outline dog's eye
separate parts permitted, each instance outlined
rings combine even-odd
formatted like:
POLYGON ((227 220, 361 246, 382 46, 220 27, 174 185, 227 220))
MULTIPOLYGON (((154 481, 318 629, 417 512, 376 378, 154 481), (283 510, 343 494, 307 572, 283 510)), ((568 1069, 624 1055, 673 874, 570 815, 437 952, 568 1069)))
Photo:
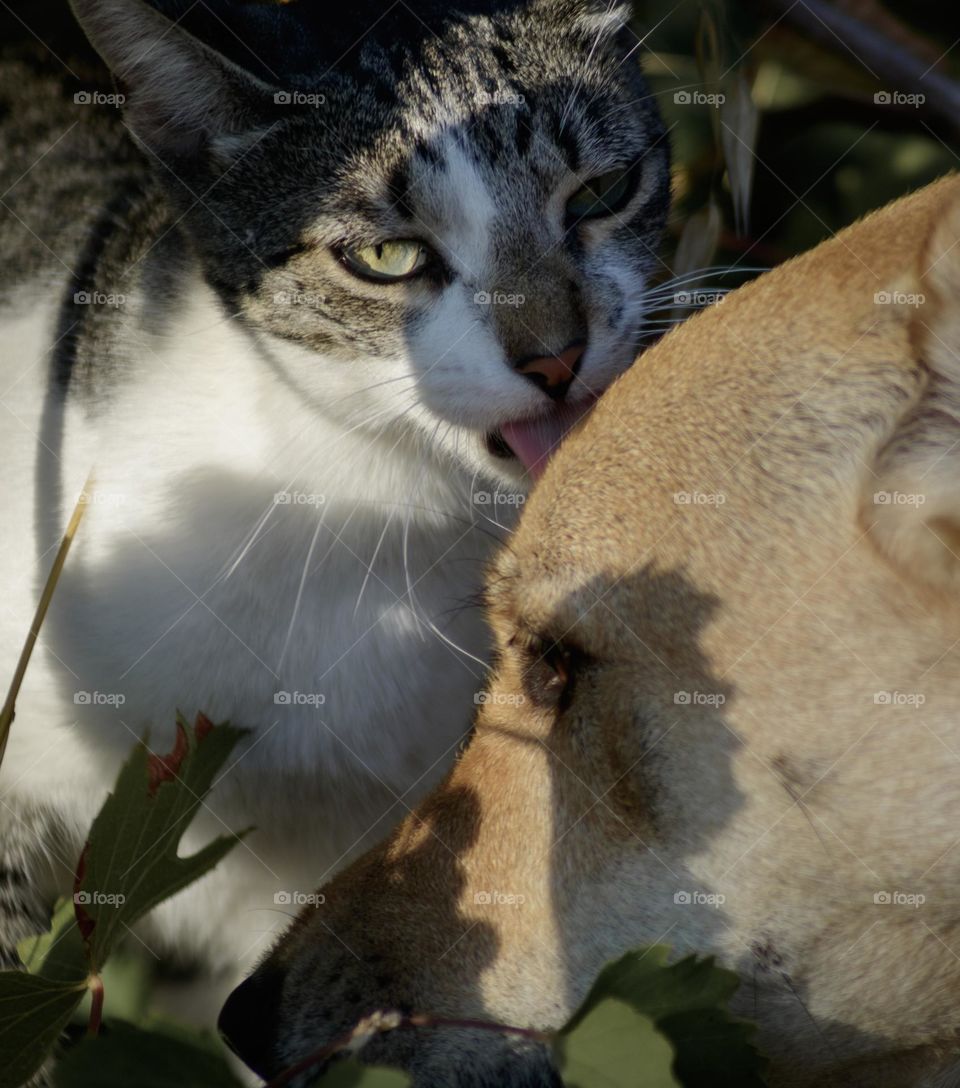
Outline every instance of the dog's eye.
POLYGON ((567 709, 572 701, 578 668, 582 661, 583 655, 579 650, 560 641, 537 639, 529 647, 529 663, 525 673, 525 685, 532 700, 539 706, 554 708, 561 712, 567 709))

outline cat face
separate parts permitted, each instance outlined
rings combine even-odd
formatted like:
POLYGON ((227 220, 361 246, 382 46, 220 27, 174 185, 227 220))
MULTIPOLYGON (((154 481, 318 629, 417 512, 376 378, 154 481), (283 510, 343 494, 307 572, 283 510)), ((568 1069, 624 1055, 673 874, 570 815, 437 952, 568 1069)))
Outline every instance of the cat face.
POLYGON ((442 13, 426 4, 405 23, 385 19, 328 64, 323 32, 293 6, 271 9, 271 40, 288 43, 250 64, 216 53, 159 15, 127 0, 86 4, 80 14, 92 38, 130 89, 128 119, 135 133, 169 171, 169 183, 209 280, 317 403, 353 426, 381 434, 413 433, 472 472, 518 482, 564 427, 632 361, 644 313, 644 294, 668 204, 668 155, 663 128, 637 64, 638 39, 625 27, 626 9, 593 8, 588 0, 485 4, 442 13), (314 63, 302 40, 314 35, 314 63))

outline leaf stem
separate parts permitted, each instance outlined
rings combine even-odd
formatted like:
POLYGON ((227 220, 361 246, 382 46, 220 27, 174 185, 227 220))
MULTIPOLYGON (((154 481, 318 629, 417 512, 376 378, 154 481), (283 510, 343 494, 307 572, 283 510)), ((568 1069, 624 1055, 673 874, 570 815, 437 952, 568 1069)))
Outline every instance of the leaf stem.
POLYGON ((91 1005, 87 1031, 89 1037, 98 1037, 101 1027, 105 993, 102 977, 98 974, 93 974, 88 981, 88 987, 91 993, 91 1005))
POLYGON ((332 1042, 310 1053, 269 1081, 265 1088, 283 1088, 299 1075, 307 1072, 343 1051, 357 1052, 376 1035, 395 1030, 446 1028, 478 1030, 509 1036, 514 1036, 541 1043, 550 1043, 556 1034, 529 1028, 521 1028, 482 1020, 436 1017, 424 1014, 404 1016, 397 1012, 379 1011, 366 1017, 347 1033, 332 1042))

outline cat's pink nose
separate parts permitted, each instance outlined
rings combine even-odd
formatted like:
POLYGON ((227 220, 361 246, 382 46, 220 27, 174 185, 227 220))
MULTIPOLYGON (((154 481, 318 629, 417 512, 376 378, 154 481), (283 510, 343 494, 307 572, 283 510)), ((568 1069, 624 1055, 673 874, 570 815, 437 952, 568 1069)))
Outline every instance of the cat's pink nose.
POLYGON ((553 399, 562 401, 576 375, 586 347, 581 341, 566 348, 556 355, 547 355, 524 360, 515 365, 516 371, 532 381, 553 399))

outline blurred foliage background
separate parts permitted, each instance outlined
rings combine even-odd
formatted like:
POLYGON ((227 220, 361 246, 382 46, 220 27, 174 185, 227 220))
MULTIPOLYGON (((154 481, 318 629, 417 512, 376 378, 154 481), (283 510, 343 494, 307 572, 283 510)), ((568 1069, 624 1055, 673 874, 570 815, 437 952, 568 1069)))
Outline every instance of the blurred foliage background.
POLYGON ((634 30, 647 52, 645 67, 669 127, 674 156, 675 209, 671 229, 673 248, 686 233, 682 252, 666 259, 678 271, 708 263, 711 249, 720 264, 768 267, 813 246, 871 210, 956 168, 960 162, 960 5, 927 0, 709 0, 637 0, 634 30))

